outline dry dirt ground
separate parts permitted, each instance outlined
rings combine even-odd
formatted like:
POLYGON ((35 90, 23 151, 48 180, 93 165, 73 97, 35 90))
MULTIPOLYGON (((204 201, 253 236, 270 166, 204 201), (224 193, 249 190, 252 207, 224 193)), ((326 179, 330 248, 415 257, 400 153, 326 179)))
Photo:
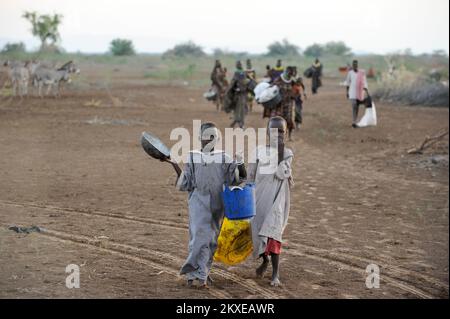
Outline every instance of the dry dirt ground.
MULTIPOLYGON (((202 98, 203 90, 197 88, 148 85, 136 75, 117 72, 111 81, 103 83, 95 68, 85 71, 83 87, 67 90, 61 98, 28 98, 23 100, 1 97, 0 104, 0 298, 232 298, 449 298, 448 138, 423 155, 407 155, 406 150, 422 142, 426 135, 449 126, 449 108, 403 107, 377 104, 379 123, 377 127, 353 130, 350 126, 351 109, 335 79, 327 79, 318 96, 311 97, 305 104, 304 125, 289 144, 295 154, 291 212, 281 259, 281 278, 284 285, 279 288, 269 287, 269 278, 256 279, 253 272, 258 263, 251 259, 233 268, 214 263, 212 274, 215 283, 209 291, 187 288, 177 272, 187 254, 188 222, 186 194, 173 191, 174 173, 170 166, 148 158, 139 145, 140 132, 147 130, 157 134, 168 143, 171 129, 178 127, 192 128, 192 119, 213 120, 223 129, 230 122, 228 114, 217 113, 214 107, 202 98), (68 289, 65 285, 67 264, 80 265, 80 289, 68 289), (373 263, 380 267, 380 288, 371 290, 366 287, 366 267, 373 263), (45 229, 43 233, 17 234, 7 228, 12 225, 27 226, 36 225, 45 229)), ((261 107, 257 106, 247 119, 248 126, 265 127, 261 107)))

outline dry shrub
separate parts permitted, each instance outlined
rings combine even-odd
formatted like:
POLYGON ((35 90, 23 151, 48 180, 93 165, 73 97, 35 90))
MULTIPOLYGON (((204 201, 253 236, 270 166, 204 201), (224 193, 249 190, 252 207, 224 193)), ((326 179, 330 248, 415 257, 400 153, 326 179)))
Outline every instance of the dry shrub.
POLYGON ((428 75, 418 75, 414 73, 402 70, 396 72, 393 76, 383 75, 378 87, 374 92, 373 97, 378 100, 404 105, 412 105, 435 106, 449 107, 449 90, 448 81, 437 81, 428 75))

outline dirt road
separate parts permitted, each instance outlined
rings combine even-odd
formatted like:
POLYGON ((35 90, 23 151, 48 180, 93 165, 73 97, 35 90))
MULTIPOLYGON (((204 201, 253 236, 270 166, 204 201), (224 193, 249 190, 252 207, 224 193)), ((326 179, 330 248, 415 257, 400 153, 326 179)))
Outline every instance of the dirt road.
MULTIPOLYGON (((85 90, 69 90, 60 98, 14 100, 3 96, 0 105, 0 298, 45 297, 203 298, 449 298, 448 139, 422 155, 406 155, 406 150, 422 142, 426 135, 449 126, 448 109, 378 105, 379 127, 353 130, 350 126, 351 109, 337 80, 327 79, 319 95, 310 97, 305 106, 305 123, 289 145, 295 154, 291 213, 281 260, 282 288, 269 287, 269 277, 259 280, 254 277, 255 261, 250 259, 234 268, 216 264, 212 276, 215 281, 211 290, 205 291, 187 288, 177 273, 186 255, 188 232, 186 194, 173 191, 175 176, 170 166, 149 159, 140 148, 139 138, 142 131, 148 130, 159 135, 170 145, 169 132, 176 127, 192 128, 192 119, 213 120, 223 129, 230 123, 228 115, 216 112, 214 106, 202 100, 202 90, 186 87, 150 86, 129 75, 116 78, 108 87, 91 85, 85 90), (65 285, 67 264, 79 264, 81 272, 80 289, 68 289, 65 285), (366 268, 370 263, 380 266, 380 289, 366 288, 366 268), (43 233, 17 234, 7 228, 11 225, 37 225, 45 229, 43 233)), ((248 117, 248 126, 265 127, 260 106, 248 117)), ((98 79, 92 73, 86 77, 95 84, 98 79)))

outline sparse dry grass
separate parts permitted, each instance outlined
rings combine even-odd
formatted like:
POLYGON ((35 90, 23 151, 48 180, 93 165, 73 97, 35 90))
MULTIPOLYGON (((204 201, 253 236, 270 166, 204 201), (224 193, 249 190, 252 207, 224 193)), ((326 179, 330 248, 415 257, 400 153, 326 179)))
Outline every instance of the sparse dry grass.
POLYGON ((448 79, 445 81, 439 81, 433 80, 423 74, 417 74, 405 70, 401 70, 392 77, 383 76, 379 85, 373 94, 373 98, 383 101, 405 105, 415 105, 434 106, 449 107, 449 92, 448 79))

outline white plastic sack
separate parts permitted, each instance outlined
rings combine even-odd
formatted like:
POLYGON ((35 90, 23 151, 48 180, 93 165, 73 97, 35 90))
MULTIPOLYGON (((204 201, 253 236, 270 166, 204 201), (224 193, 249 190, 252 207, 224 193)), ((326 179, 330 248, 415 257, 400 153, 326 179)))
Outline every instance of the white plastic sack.
POLYGON ((263 82, 263 83, 258 84, 254 91, 255 95, 255 99, 257 103, 264 103, 269 101, 279 94, 279 88, 275 85, 272 86, 268 83, 263 82))
POLYGON ((214 86, 210 88, 209 91, 205 92, 203 95, 203 97, 209 100, 210 99, 214 99, 218 93, 216 87, 215 88, 214 86))
POLYGON ((377 119, 375 103, 372 102, 372 107, 370 108, 366 108, 365 110, 365 114, 357 124, 358 127, 377 126, 377 119))
POLYGON ((262 103, 268 102, 269 101, 275 98, 279 93, 279 88, 276 86, 271 86, 262 92, 259 98, 259 102, 262 103))
POLYGON ((263 91, 270 87, 270 84, 266 82, 262 82, 258 84, 257 85, 254 90, 255 98, 258 103, 258 101, 259 97, 263 91))

